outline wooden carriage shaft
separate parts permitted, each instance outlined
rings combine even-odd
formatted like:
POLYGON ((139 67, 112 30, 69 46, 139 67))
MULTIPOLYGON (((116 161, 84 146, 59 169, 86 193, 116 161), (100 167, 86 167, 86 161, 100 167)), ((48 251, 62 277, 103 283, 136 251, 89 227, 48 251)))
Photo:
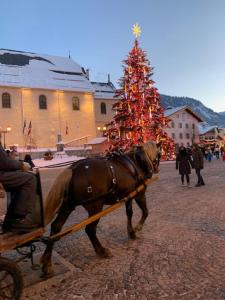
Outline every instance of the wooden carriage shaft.
POLYGON ((97 220, 102 217, 106 216, 109 213, 121 207, 124 203, 133 198, 139 193, 146 188, 145 187, 145 186, 150 184, 158 180, 158 176, 154 176, 154 177, 145 181, 145 185, 144 184, 140 185, 136 190, 132 192, 126 197, 122 199, 117 203, 90 217, 84 220, 78 224, 73 225, 67 228, 66 228, 58 233, 49 237, 49 240, 56 240, 68 234, 78 231, 82 228, 91 223, 97 220))

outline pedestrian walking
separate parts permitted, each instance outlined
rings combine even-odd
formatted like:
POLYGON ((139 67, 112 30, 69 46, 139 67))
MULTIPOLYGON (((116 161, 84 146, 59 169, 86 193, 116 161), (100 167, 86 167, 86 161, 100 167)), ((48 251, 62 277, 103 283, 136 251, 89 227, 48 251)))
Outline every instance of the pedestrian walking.
POLYGON ((216 145, 215 150, 215 155, 218 160, 220 158, 219 153, 220 153, 220 149, 218 145, 216 145))
POLYGON ((208 151, 207 158, 208 162, 211 162, 213 154, 212 155, 212 151, 210 148, 208 151))
POLYGON ((180 149, 176 159, 176 169, 179 169, 179 173, 181 176, 182 187, 183 185, 184 187, 184 177, 186 177, 187 186, 190 187, 190 179, 189 175, 191 174, 191 168, 192 162, 191 157, 187 151, 187 149, 186 148, 182 146, 180 149))
POLYGON ((195 169, 198 180, 196 187, 201 187, 199 186, 205 185, 203 178, 201 174, 201 170, 203 169, 204 165, 203 156, 202 152, 199 147, 198 144, 193 144, 193 155, 192 153, 193 161, 193 168, 195 169))

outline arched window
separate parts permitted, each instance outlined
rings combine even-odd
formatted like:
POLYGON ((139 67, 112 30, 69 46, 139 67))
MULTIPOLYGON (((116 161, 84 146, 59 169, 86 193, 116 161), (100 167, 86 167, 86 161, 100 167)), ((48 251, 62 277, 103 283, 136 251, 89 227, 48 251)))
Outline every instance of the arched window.
POLYGON ((106 114, 106 104, 103 102, 101 102, 101 114, 106 114))
POLYGON ((39 98, 39 109, 47 109, 47 99, 45 95, 40 95, 39 98))
POLYGON ((75 111, 80 110, 80 102, 78 97, 73 97, 72 100, 72 110, 77 110, 75 111))
POLYGON ((10 94, 8 93, 3 93, 2 96, 2 108, 11 108, 11 103, 10 94))

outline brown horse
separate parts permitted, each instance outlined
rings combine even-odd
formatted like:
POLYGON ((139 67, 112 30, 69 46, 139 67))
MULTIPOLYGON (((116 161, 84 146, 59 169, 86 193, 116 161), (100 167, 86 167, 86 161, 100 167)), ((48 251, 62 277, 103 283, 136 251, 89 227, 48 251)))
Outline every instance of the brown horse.
MULTIPOLYGON (((109 155, 104 158, 99 157, 83 159, 75 163, 59 175, 54 184, 46 200, 45 213, 46 224, 50 222, 57 213, 57 215, 51 226, 51 236, 60 232, 70 213, 74 210, 77 205, 82 205, 87 211, 90 217, 102 210, 104 205, 109 205, 115 203, 133 191, 148 178, 151 178, 153 173, 158 173, 159 157, 159 150, 157 146, 154 142, 149 142, 140 146, 134 147, 130 152, 123 154, 113 154, 109 155)), ((142 212, 142 216, 137 226, 133 229, 132 222, 132 217, 133 213, 132 206, 132 199, 125 203, 126 207, 128 236, 133 239, 136 237, 135 232, 141 229, 148 215, 148 211, 146 203, 145 189, 136 196, 135 200, 142 212)), ((99 256, 107 258, 111 256, 110 251, 102 246, 96 235, 96 229, 99 219, 86 226, 85 230, 96 252, 99 256)), ((53 273, 51 259, 54 241, 49 240, 45 251, 41 259, 43 273, 47 276, 53 273)))

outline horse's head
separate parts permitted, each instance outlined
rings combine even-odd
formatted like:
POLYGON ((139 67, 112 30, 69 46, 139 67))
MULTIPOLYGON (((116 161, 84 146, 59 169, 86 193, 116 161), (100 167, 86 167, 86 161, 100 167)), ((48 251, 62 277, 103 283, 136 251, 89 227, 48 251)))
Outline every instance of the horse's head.
POLYGON ((146 167, 144 167, 149 178, 154 173, 158 173, 159 171, 160 153, 160 149, 158 145, 154 142, 153 141, 149 141, 149 142, 142 144, 144 145, 139 146, 139 154, 138 154, 141 160, 142 160, 142 165, 144 162, 145 166, 146 167))

